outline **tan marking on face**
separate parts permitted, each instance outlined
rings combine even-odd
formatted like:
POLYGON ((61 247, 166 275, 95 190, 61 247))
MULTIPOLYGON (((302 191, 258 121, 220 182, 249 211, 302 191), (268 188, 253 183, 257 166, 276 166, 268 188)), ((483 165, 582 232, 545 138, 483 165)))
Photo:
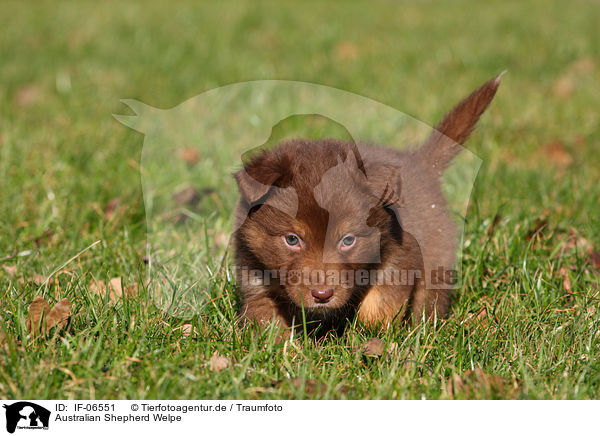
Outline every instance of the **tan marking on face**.
POLYGON ((389 299, 391 288, 383 286, 373 286, 367 293, 360 304, 358 312, 358 319, 366 325, 387 324, 391 322, 394 318, 398 319, 402 319, 408 303, 408 297, 405 301, 389 299))

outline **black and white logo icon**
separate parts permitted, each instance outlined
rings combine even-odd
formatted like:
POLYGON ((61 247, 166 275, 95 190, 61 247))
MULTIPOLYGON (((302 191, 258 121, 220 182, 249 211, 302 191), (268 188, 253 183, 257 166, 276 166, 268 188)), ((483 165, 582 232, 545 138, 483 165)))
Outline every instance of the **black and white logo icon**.
POLYGON ((2 405, 6 410, 6 429, 10 434, 14 433, 16 429, 26 429, 30 430, 37 429, 48 429, 50 416, 51 412, 43 407, 31 402, 22 401, 7 405, 2 405))

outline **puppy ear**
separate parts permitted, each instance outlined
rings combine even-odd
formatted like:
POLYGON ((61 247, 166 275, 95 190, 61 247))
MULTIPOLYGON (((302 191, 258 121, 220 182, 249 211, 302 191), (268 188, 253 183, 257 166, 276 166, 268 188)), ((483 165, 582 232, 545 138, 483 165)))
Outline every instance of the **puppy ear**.
POLYGON ((388 215, 387 211, 393 211, 402 206, 403 200, 402 198, 400 173, 398 168, 386 165, 367 166, 367 185, 373 196, 376 201, 371 208, 368 215, 367 222, 368 226, 374 226, 385 220, 388 215))
POLYGON ((474 128, 477 121, 493 99, 499 86, 501 77, 506 72, 502 72, 499 76, 485 83, 450 111, 436 127, 419 151, 422 156, 433 165, 443 168, 447 167, 450 161, 463 149, 459 146, 465 142, 474 128))
POLYGON ((367 176, 367 185, 372 193, 384 207, 395 205, 400 206, 402 202, 401 183, 400 168, 383 164, 377 164, 366 166, 367 176))
POLYGON ((249 205, 253 205, 266 196, 273 185, 280 179, 284 177, 284 166, 278 157, 270 153, 266 152, 255 157, 242 168, 241 170, 234 174, 242 199, 249 205))

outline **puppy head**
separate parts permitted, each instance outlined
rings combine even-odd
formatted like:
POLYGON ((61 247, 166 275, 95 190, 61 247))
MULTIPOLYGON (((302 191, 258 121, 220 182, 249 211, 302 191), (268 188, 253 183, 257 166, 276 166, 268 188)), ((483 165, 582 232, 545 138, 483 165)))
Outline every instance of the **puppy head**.
POLYGON ((241 239, 245 245, 267 270, 277 271, 285 295, 295 304, 317 312, 344 307, 355 294, 354 273, 357 269, 374 269, 368 265, 379 263, 382 244, 390 238, 393 216, 386 208, 394 197, 392 190, 377 194, 370 183, 359 155, 354 144, 332 140, 320 141, 291 141, 254 158, 236 175, 246 215, 239 229, 241 239))

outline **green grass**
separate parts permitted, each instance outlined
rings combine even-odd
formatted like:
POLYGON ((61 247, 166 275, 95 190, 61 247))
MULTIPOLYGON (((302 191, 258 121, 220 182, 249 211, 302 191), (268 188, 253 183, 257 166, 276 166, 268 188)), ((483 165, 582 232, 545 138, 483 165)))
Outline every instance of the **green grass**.
MULTIPOLYGON (((547 399, 598 398, 600 393, 599 272, 590 265, 584 246, 563 243, 574 232, 600 251, 600 117, 600 30, 597 25, 600 6, 593 2, 492 2, 485 7, 479 2, 330 2, 260 2, 165 6, 158 2, 123 5, 118 3, 45 2, 26 6, 14 1, 0 4, 0 54, 0 265, 18 268, 13 278, 0 267, 0 370, 0 398, 543 398, 547 399), (457 292, 449 320, 412 329, 400 326, 381 334, 354 324, 344 336, 315 343, 300 332, 292 344, 275 344, 273 330, 254 337, 234 324, 238 298, 226 272, 231 266, 230 256, 219 270, 225 244, 218 237, 227 232, 236 195, 234 180, 223 178, 216 187, 222 204, 211 203, 199 214, 205 228, 196 237, 211 265, 209 301, 191 321, 172 317, 155 307, 144 284, 146 224, 139 167, 144 137, 113 120, 112 113, 128 113, 119 100, 132 97, 159 108, 170 108, 206 90, 235 82, 271 78, 312 82, 351 91, 384 103, 432 124, 467 92, 507 68, 499 93, 467 146, 483 160, 467 216, 463 264, 464 284, 457 292), (28 304, 38 295, 52 303, 67 296, 73 315, 67 330, 43 339, 29 336, 26 324, 28 304), (115 305, 90 290, 90 282, 122 276, 126 285, 138 284, 139 294, 115 305), (379 358, 362 356, 356 347, 376 335, 393 351, 379 358), (77 257, 45 286, 29 280, 39 273, 45 277, 97 240, 102 242, 77 257), (208 362, 215 351, 233 361, 229 369, 211 372, 208 362), (103 210, 113 197, 121 199, 111 218, 103 210), (185 338, 178 327, 192 323, 197 334, 185 338), (560 269, 567 269, 572 289, 566 291, 560 269)), ((219 165, 214 174, 226 174, 230 169, 219 165)))

